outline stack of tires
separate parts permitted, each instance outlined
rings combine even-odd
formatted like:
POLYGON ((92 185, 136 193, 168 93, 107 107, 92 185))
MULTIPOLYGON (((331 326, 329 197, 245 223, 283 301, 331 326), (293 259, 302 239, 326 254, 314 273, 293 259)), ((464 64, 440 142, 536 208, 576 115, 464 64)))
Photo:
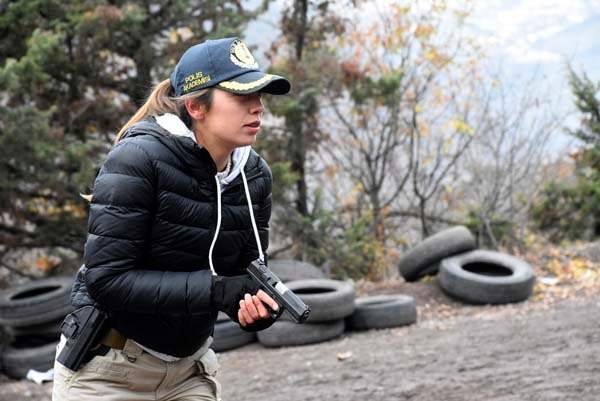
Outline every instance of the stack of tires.
POLYGON ((0 369, 7 375, 14 378, 24 378, 29 370, 46 371, 52 368, 55 355, 56 346, 60 337, 60 324, 66 315, 74 309, 70 303, 70 294, 73 283, 73 277, 52 277, 32 281, 24 285, 9 289, 0 292, 0 323, 7 332, 12 340, 9 344, 4 344, 0 358, 0 369))
POLYGON ((330 340, 341 336, 345 329, 345 319, 353 314, 355 307, 355 292, 352 284, 344 281, 325 279, 305 279, 288 282, 286 285, 308 305, 311 310, 310 316, 306 322, 299 325, 294 323, 285 312, 280 319, 267 329, 258 333, 258 339, 261 344, 267 347, 277 347, 318 343, 330 340))
MULTIPOLYGON (((219 313, 215 326, 211 348, 216 352, 223 352, 238 348, 244 345, 255 342, 258 334, 242 330, 238 324, 234 322, 224 313, 219 313)), ((313 265, 305 262, 294 260, 273 260, 269 262, 269 268, 285 283, 296 280, 305 279, 324 278, 324 273, 313 265)))
POLYGON ((427 275, 439 274, 438 282, 443 291, 450 296, 463 302, 473 304, 501 304, 524 301, 532 294, 535 278, 531 266, 525 262, 513 256, 499 252, 476 249, 476 240, 465 226, 456 226, 440 232, 426 239, 408 251, 403 256, 398 266, 400 274, 408 281, 416 281, 427 275))

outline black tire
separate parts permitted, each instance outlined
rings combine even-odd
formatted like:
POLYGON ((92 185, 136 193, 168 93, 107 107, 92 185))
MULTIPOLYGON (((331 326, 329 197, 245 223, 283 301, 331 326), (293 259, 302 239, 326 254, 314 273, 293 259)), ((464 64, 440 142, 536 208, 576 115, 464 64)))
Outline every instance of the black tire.
POLYGON ((313 265, 302 261, 292 260, 269 260, 268 266, 279 278, 282 282, 286 282, 304 279, 318 279, 326 277, 323 271, 322 271, 313 265))
POLYGON ((211 347, 215 352, 220 352, 237 348, 249 343, 256 341, 256 333, 252 332, 247 332, 241 329, 237 323, 230 320, 228 321, 221 321, 216 324, 213 336, 214 340, 211 347))
POLYGON ((3 360, 3 355, 5 350, 8 346, 8 344, 6 343, 0 343, 0 373, 4 373, 3 360))
POLYGON ((438 264, 441 260, 450 256, 472 250, 476 249, 476 240, 469 230, 463 226, 457 226, 441 231, 427 238, 406 252, 402 257, 398 265, 399 271, 402 276, 405 280, 410 282, 415 281, 427 275, 436 274, 438 270, 438 264))
POLYGON ((258 339, 261 344, 267 347, 273 347, 292 346, 318 343, 330 340, 339 337, 344 331, 345 326, 343 318, 339 320, 314 324, 296 324, 293 322, 280 320, 276 322, 270 327, 262 331, 258 332, 258 339))
MULTIPOLYGON (((352 314, 355 307, 354 302, 355 296, 355 292, 352 284, 343 281, 326 279, 312 279, 308 280, 298 280, 287 283, 286 286, 302 299, 310 308, 310 315, 306 322, 311 323, 325 322, 342 319, 352 314)), ((285 313, 281 316, 288 318, 285 313)))
POLYGON ((13 327, 23 327, 47 323, 63 318, 74 309, 70 302, 70 295, 73 282, 73 277, 52 277, 32 281, 24 285, 13 288, 0 292, 0 324, 13 327))
POLYGON ((524 301, 531 295, 535 279, 531 265, 513 256, 493 251, 477 250, 445 259, 441 263, 439 282, 444 292, 453 297, 468 303, 477 304, 503 304, 524 301))
POLYGON ((417 312, 414 298, 406 295, 381 295, 361 298, 356 301, 356 308, 353 314, 347 320, 347 327, 356 330, 379 329, 409 325, 415 323, 417 319, 417 312))
POLYGON ((219 311, 217 316, 216 323, 228 321, 232 321, 231 320, 228 315, 221 311, 219 311))
POLYGON ((21 327, 7 327, 7 332, 14 337, 32 336, 36 336, 50 339, 59 339, 60 335, 60 326, 64 318, 59 319, 51 322, 36 325, 21 327))
POLYGON ((16 379, 21 379, 26 377, 27 372, 31 369, 43 372, 47 371, 53 367, 58 341, 49 342, 45 339, 41 339, 33 337, 24 337, 19 339, 14 343, 7 346, 3 351, 1 357, 1 365, 6 375, 16 379))

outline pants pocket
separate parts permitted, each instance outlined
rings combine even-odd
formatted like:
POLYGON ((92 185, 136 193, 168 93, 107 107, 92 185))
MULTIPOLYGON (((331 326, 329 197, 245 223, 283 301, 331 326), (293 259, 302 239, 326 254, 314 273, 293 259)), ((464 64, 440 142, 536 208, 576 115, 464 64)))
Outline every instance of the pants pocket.
POLYGON ((196 361, 202 371, 206 374, 212 376, 216 376, 218 372, 219 366, 217 357, 214 351, 210 348, 196 361))
POLYGON ((64 366, 59 362, 55 360, 54 367, 54 374, 52 394, 52 400, 68 400, 66 395, 70 384, 75 374, 75 372, 69 369, 64 366))
POLYGON ((208 349, 208 351, 197 360, 195 362, 199 370, 199 374, 211 384, 213 388, 215 395, 216 400, 219 401, 221 400, 221 385, 216 378, 218 372, 219 366, 217 357, 215 353, 212 349, 208 349))

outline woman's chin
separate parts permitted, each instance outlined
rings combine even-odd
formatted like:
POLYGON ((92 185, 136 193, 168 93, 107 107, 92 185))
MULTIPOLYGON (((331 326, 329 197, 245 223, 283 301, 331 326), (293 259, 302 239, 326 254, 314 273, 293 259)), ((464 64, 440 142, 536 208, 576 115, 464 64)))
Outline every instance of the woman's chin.
POLYGON ((251 135, 253 136, 247 136, 238 142, 237 147, 240 147, 247 146, 255 144, 257 136, 255 135, 251 135))

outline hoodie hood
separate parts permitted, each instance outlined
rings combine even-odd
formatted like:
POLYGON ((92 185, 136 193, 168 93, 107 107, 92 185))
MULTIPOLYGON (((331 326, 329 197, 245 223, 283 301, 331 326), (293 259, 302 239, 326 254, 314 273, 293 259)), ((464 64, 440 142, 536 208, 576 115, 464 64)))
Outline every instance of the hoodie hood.
MULTIPOLYGON (((251 146, 245 146, 243 147, 235 148, 231 156, 230 162, 232 167, 227 175, 217 174, 216 176, 220 182, 221 191, 225 190, 228 185, 236 178, 238 177, 243 170, 250 155, 251 151, 251 146)), ((167 113, 159 116, 155 116, 155 120, 160 126, 173 135, 189 138, 201 148, 201 144, 198 144, 194 134, 177 115, 171 113, 167 113)))

